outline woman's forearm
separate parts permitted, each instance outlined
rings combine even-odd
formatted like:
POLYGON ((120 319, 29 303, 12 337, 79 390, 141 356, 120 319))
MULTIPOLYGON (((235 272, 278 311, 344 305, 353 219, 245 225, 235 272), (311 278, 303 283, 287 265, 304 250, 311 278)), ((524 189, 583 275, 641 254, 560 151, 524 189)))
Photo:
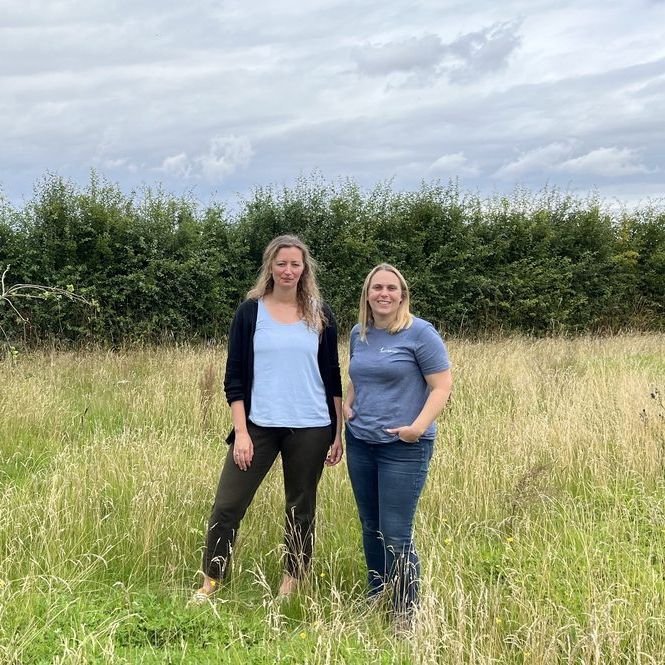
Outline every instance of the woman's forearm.
POLYGON ((411 426, 418 432, 420 436, 428 429, 440 414, 448 401, 451 391, 451 387, 434 388, 430 393, 421 411, 413 422, 411 426))
POLYGON ((342 398, 337 396, 336 395, 333 399, 336 415, 336 430, 335 434, 336 438, 341 437, 342 424, 343 420, 342 405, 342 398))
POLYGON ((346 396, 344 400, 344 405, 351 408, 354 402, 355 396, 354 388, 352 383, 353 382, 349 381, 347 387, 346 396))
POLYGON ((236 434, 247 432, 247 421, 244 404, 243 400, 239 400, 232 402, 230 406, 234 430, 236 434))
POLYGON ((347 387, 346 396, 343 402, 342 406, 342 410, 345 420, 348 420, 353 417, 353 413, 352 409, 355 397, 353 385, 351 381, 349 381, 347 387))

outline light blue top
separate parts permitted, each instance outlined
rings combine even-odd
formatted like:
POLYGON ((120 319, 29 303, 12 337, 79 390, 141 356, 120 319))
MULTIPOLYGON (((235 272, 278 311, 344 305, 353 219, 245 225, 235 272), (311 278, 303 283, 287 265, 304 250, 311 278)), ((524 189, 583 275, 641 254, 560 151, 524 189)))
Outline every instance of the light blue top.
MULTIPOLYGON (((372 327, 367 330, 366 342, 360 339, 360 328, 358 324, 351 330, 349 372, 355 395, 352 407, 355 416, 346 423, 354 436, 370 443, 383 443, 395 441, 399 438, 384 429, 410 425, 423 408, 429 394, 429 389, 424 376, 449 369, 450 365, 446 346, 433 326, 425 320, 414 317, 412 326, 394 334, 372 327)), ((434 439, 436 432, 434 423, 423 434, 422 439, 434 439)))
POLYGON ((275 321, 270 316, 262 300, 259 300, 256 327, 253 341, 254 349, 254 374, 249 419, 256 425, 267 427, 289 427, 293 428, 320 427, 331 424, 324 387, 317 361, 319 335, 302 321, 286 324, 275 321))

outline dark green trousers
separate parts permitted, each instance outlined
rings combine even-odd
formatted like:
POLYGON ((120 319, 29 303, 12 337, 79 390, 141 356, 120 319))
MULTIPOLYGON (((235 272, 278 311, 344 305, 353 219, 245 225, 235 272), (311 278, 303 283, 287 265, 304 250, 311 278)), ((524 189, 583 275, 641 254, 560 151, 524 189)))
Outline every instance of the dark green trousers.
POLYGON ((239 469, 233 459, 233 444, 229 448, 221 474, 209 523, 203 559, 203 572, 215 579, 223 579, 228 569, 233 546, 242 519, 256 492, 278 455, 281 455, 285 494, 285 570, 294 577, 299 577, 307 568, 311 559, 313 546, 317 488, 328 451, 333 442, 334 436, 332 426, 312 428, 259 427, 250 422, 248 429, 254 448, 254 456, 249 468, 245 472, 239 469))

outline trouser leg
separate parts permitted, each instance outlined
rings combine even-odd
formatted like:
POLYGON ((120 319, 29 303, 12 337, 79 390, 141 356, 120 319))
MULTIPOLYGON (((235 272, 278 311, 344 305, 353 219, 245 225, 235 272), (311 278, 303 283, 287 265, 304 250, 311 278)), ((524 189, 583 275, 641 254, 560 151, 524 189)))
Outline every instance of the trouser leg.
POLYGON ((209 522, 206 543, 203 556, 203 570, 210 578, 223 579, 227 571, 232 549, 239 526, 259 486, 271 467, 279 451, 279 439, 273 428, 262 428, 249 423, 248 428, 254 448, 254 455, 249 468, 245 471, 240 470, 233 460, 233 445, 229 447, 219 481, 216 495, 209 522))
POLYGON ((386 561, 386 552, 382 534, 379 528, 379 511, 378 468, 375 455, 377 446, 358 439, 346 428, 347 466, 361 524, 363 548, 367 567, 368 583, 368 595, 373 596, 382 592, 386 584, 388 571, 386 561))
POLYGON ((285 429, 285 434, 281 442, 281 452, 284 478, 285 500, 285 571, 294 578, 299 578, 308 567, 311 559, 313 547, 316 505, 317 487, 323 470, 324 462, 333 439, 332 426, 325 427, 285 429))
POLYGON ((433 449, 433 441, 422 440, 415 443, 398 442, 386 444, 381 444, 378 459, 379 511, 379 529, 384 539, 389 581, 393 589, 393 604, 396 613, 409 613, 418 602, 420 563, 413 541, 413 523, 418 502, 425 484, 433 449))

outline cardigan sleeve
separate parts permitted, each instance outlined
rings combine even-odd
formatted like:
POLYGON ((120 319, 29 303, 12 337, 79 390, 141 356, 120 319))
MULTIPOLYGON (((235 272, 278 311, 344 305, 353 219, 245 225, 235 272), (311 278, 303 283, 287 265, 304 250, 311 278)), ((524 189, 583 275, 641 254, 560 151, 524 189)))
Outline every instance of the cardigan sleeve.
POLYGON ((247 326, 249 312, 245 302, 238 307, 231 323, 228 340, 227 351, 227 360, 224 381, 224 390, 228 404, 240 400, 244 401, 246 397, 245 393, 244 368, 246 360, 246 348, 248 341, 245 333, 247 326))
POLYGON ((327 324, 323 331, 321 349, 325 354, 324 364, 325 366, 326 376, 322 376, 323 380, 328 392, 333 396, 338 397, 342 397, 342 384, 338 353, 337 324, 333 313, 330 307, 324 303, 324 312, 327 320, 327 324))

